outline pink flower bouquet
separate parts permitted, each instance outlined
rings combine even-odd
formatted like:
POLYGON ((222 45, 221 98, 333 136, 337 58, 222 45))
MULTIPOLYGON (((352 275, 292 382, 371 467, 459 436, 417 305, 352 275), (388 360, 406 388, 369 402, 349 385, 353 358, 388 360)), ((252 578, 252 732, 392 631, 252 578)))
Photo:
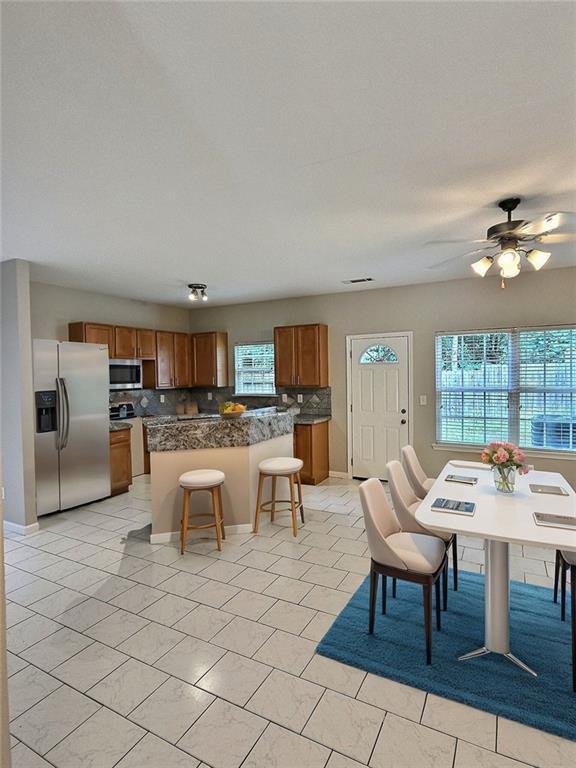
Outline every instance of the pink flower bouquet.
POLYGON ((516 471, 520 474, 527 474, 529 470, 525 462, 525 454, 514 444, 506 442, 495 441, 488 444, 483 450, 481 454, 481 462, 492 466, 494 471, 494 478, 497 490, 511 494, 514 490, 515 476, 516 471))

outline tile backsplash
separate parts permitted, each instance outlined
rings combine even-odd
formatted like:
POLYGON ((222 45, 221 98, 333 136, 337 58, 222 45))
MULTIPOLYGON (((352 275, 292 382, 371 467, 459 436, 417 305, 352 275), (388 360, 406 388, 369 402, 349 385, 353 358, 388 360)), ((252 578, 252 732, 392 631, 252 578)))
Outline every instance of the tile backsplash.
POLYGON ((248 395, 234 396, 234 389, 229 387, 215 389, 133 390, 110 392, 110 404, 129 402, 134 405, 136 415, 141 416, 176 414, 177 405, 196 401, 200 412, 217 412, 219 405, 228 400, 235 400, 246 404, 250 407, 261 407, 276 406, 280 409, 292 410, 309 415, 331 415, 331 391, 330 387, 315 389, 306 389, 299 393, 290 388, 279 388, 276 394, 267 396, 252 396, 248 395), (303 394, 303 400, 301 404, 297 402, 297 394, 303 394), (282 402, 282 394, 287 395, 287 403, 282 402), (208 399, 208 392, 212 392, 213 400, 208 399), (159 401, 162 395, 165 402, 159 401))

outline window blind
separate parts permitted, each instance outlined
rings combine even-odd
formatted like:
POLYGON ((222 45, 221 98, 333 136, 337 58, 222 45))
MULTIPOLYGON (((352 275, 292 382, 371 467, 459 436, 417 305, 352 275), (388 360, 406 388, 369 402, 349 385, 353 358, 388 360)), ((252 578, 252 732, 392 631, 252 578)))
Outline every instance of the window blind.
POLYGON ((236 344, 234 349, 235 367, 235 394, 275 394, 274 369, 274 344, 270 342, 250 344, 236 344))
POLYGON ((492 440, 509 440, 524 447, 574 451, 576 447, 576 329, 572 327, 537 329, 502 329, 453 333, 437 333, 436 338, 436 394, 437 442, 481 445, 492 440))

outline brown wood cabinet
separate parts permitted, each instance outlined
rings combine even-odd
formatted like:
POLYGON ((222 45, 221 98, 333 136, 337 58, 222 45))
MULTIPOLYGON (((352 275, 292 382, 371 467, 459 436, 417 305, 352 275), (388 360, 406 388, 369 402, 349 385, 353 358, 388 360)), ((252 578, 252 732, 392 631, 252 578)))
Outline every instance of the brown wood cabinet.
POLYGON ((115 348, 113 357, 123 359, 133 359, 137 358, 137 332, 135 328, 120 326, 115 326, 114 330, 115 348))
POLYGON ((329 421, 312 424, 294 424, 294 456, 301 459, 304 463, 301 473, 302 483, 315 485, 327 478, 329 474, 329 421))
POLYGON ((109 357, 115 357, 115 339, 114 326, 105 324, 85 322, 69 323, 69 341, 102 344, 108 345, 109 350, 109 357))
POLYGON ((122 493, 127 492, 132 481, 132 471, 131 450, 130 429, 110 432, 110 465, 111 487, 111 495, 116 495, 122 493))
POLYGON ((136 358, 144 360, 154 360, 156 357, 156 331, 151 329, 136 329, 137 339, 137 351, 136 358))
POLYGON ((327 326, 320 324, 275 327, 274 332, 275 354, 275 382, 277 386, 322 387, 328 386, 328 349, 327 326))
POLYGON ((189 335, 185 333, 174 333, 174 387, 187 387, 191 385, 191 347, 189 335))
POLYGON ((205 332, 191 335, 191 386, 196 387, 221 387, 228 386, 228 335, 224 332, 205 332))
POLYGON ((174 334, 170 332, 157 331, 156 336, 156 364, 155 368, 156 374, 155 388, 173 388, 175 384, 174 334))

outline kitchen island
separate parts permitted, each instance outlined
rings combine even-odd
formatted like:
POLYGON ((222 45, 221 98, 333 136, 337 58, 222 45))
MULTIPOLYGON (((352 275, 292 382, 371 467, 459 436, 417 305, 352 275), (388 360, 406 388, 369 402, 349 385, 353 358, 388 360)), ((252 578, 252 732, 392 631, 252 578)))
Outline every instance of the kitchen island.
MULTIPOLYGON (((236 418, 224 418, 217 415, 200 415, 196 417, 168 416, 144 418, 147 437, 147 447, 150 454, 150 466, 152 501, 152 522, 151 543, 161 543, 178 540, 182 506, 182 493, 178 483, 179 476, 184 472, 195 469, 219 469, 227 476, 222 491, 225 528, 231 533, 247 532, 251 530, 255 510, 259 463, 266 458, 293 455, 293 421, 292 414, 271 412, 268 408, 262 412, 247 412, 236 418)), ((210 494, 196 493, 192 502, 194 512, 210 512, 210 494)), ((279 495, 288 491, 282 485, 279 478, 279 495)))

